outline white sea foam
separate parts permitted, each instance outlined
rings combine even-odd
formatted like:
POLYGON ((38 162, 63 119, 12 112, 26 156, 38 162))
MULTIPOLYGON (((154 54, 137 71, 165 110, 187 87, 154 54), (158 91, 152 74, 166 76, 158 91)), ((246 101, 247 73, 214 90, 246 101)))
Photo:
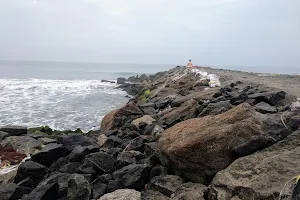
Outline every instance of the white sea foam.
POLYGON ((70 129, 81 128, 87 131, 94 126, 98 126, 101 119, 107 112, 123 105, 128 100, 124 97, 126 93, 120 90, 116 89, 117 84, 104 83, 99 80, 55 80, 33 79, 0 79, 0 126, 11 124, 25 125, 30 127, 44 125, 48 125, 53 128, 58 129, 70 129))

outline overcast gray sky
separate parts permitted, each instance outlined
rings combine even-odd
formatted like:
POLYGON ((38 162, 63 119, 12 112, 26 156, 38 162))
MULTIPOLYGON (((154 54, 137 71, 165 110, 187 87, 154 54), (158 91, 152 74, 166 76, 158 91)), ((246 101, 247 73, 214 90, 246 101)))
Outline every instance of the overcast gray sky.
POLYGON ((190 57, 194 63, 201 65, 225 65, 288 66, 300 67, 300 0, 0 0, 0 60, 78 61, 101 62, 114 62, 160 64, 185 64, 190 57))

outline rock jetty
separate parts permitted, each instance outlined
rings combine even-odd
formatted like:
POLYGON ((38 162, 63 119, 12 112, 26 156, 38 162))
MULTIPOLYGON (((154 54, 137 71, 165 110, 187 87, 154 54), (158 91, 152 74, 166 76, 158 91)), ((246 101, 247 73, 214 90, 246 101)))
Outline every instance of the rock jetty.
POLYGON ((211 69, 203 68, 188 69, 184 67, 177 67, 168 71, 148 76, 144 75, 118 79, 119 87, 133 97, 122 107, 107 114, 102 120, 100 130, 84 133, 79 130, 56 131, 46 126, 28 129, 20 126, 8 126, 0 128, 0 157, 1 161, 0 182, 0 200, 44 200, 48 199, 71 200, 197 200, 270 200, 284 198, 296 200, 298 195, 287 183, 292 182, 292 187, 297 187, 300 173, 300 109, 297 103, 297 95, 290 89, 263 84, 263 77, 257 76, 260 81, 254 81, 253 74, 242 73, 230 79, 230 72, 221 70, 214 73, 211 69))

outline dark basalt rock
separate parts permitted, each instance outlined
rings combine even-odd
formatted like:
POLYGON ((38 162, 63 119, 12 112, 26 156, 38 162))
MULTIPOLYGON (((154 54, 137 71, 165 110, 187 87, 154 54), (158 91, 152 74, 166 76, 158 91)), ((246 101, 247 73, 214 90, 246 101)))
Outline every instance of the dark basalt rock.
POLYGON ((72 151, 69 156, 69 160, 72 162, 75 162, 83 160, 85 156, 91 153, 95 153, 95 152, 99 151, 99 146, 89 145, 91 146, 83 146, 85 147, 80 146, 76 146, 72 151))
POLYGON ((106 193, 107 189, 107 184, 101 183, 95 183, 97 184, 93 184, 93 186, 92 195, 93 199, 98 199, 106 193))
POLYGON ((167 175, 168 173, 168 172, 167 168, 161 165, 156 165, 158 166, 154 166, 151 171, 150 174, 150 179, 151 179, 156 176, 167 175))
POLYGON ((71 152, 76 146, 92 146, 90 145, 98 146, 96 140, 93 138, 88 137, 84 136, 81 134, 70 134, 68 135, 64 135, 59 137, 58 139, 58 143, 64 145, 67 151, 71 152))
POLYGON ((0 131, 6 132, 7 133, 11 136, 18 136, 22 135, 27 134, 27 127, 21 126, 16 126, 10 125, 8 126, 0 127, 0 131))
POLYGON ((38 153, 33 155, 31 158, 32 161, 42 164, 42 165, 49 166, 62 156, 66 155, 66 151, 63 145, 59 144, 51 143, 47 145, 38 153))
POLYGON ((43 142, 35 139, 26 135, 21 135, 23 136, 12 136, 6 137, 3 141, 2 139, 1 146, 4 147, 11 147, 15 150, 18 150, 19 153, 28 154, 32 154, 43 145, 43 142))
POLYGON ((155 107, 158 109, 163 109, 169 104, 169 100, 168 99, 164 99, 166 100, 163 100, 156 102, 155 107))
POLYGON ((105 148, 110 148, 117 147, 123 144, 124 141, 120 138, 118 136, 112 135, 110 136, 109 136, 106 142, 102 147, 105 148))
POLYGON ((27 195, 22 198, 22 200, 50 200, 63 198, 67 198, 68 190, 68 181, 70 177, 70 174, 66 174, 59 173, 55 174, 54 174, 41 182, 36 188, 27 195))
POLYGON ((137 190, 144 188, 145 184, 149 181, 149 176, 150 170, 149 166, 142 164, 132 164, 122 168, 114 173, 113 176, 117 181, 119 186, 122 188, 136 189, 137 190))
POLYGON ((68 184, 68 200, 88 200, 90 199, 91 191, 92 186, 84 176, 79 174, 72 174, 69 179, 68 184))
POLYGON ((240 93, 242 94, 238 94, 238 95, 233 97, 230 99, 230 103, 233 105, 238 105, 244 102, 248 99, 249 99, 248 95, 245 93, 240 93))
POLYGON ((128 151, 120 152, 117 157, 117 168, 119 169, 126 166, 126 165, 133 164, 137 164, 140 160, 145 158, 145 155, 138 151, 136 151, 130 150, 132 151, 128 151))
POLYGON ((5 132, 1 131, 0 132, 0 141, 1 141, 7 137, 9 136, 9 134, 5 132))
POLYGON ((111 172, 115 169, 115 159, 110 155, 106 153, 100 152, 96 152, 98 153, 94 153, 87 155, 84 161, 84 164, 79 167, 79 171, 82 173, 89 174, 93 174, 97 173, 98 174, 102 174, 106 173, 111 172))
POLYGON ((21 199, 24 194, 26 194, 30 193, 31 189, 26 187, 19 186, 14 183, 10 183, 6 185, 4 185, 1 187, 0 188, 0 199, 3 200, 16 200, 21 199))
POLYGON ((103 80, 101 80, 101 82, 113 83, 117 83, 115 81, 103 80))
POLYGON ((240 157, 245 156, 260 150, 266 148, 270 146, 276 142, 272 137, 265 135, 258 135, 250 138, 250 140, 246 141, 247 142, 241 144, 233 149, 233 150, 238 157, 240 157))
POLYGON ((125 78, 119 77, 121 78, 117 78, 117 84, 121 84, 125 83, 126 79, 127 78, 125 78))
POLYGON ((267 103, 273 106, 279 106, 283 105, 283 102, 285 98, 286 94, 286 92, 282 91, 272 92, 257 93, 250 95, 249 94, 249 98, 254 99, 258 102, 256 103, 263 102, 267 103))
POLYGON ((64 173, 68 173, 73 174, 78 172, 78 168, 82 165, 82 162, 72 162, 68 163, 62 166, 58 169, 59 172, 64 173))
POLYGON ((228 101, 219 101, 221 102, 213 103, 209 103, 198 116, 198 117, 202 117, 208 115, 215 115, 220 114, 229 110, 233 107, 231 103, 228 101))
POLYGON ((14 183, 18 183, 27 178, 31 178, 29 179, 31 180, 33 185, 35 186, 39 183, 48 175, 49 171, 50 170, 46 167, 38 163, 32 161, 28 161, 23 163, 18 167, 18 169, 17 174, 14 181, 16 182, 14 183))
POLYGON ((172 199, 168 197, 157 191, 153 190, 146 190, 142 192, 141 195, 141 199, 144 200, 170 200, 172 199))
POLYGON ((156 176, 153 178, 151 180, 148 187, 149 189, 158 191, 165 195, 169 197, 174 193, 175 193, 177 189, 178 189, 182 186, 183 182, 183 181, 179 176, 171 175, 165 175, 161 176, 156 176))
POLYGON ((263 114, 270 113, 276 113, 277 111, 277 110, 274 106, 268 105, 270 104, 263 102, 261 102, 255 105, 255 110, 263 114))

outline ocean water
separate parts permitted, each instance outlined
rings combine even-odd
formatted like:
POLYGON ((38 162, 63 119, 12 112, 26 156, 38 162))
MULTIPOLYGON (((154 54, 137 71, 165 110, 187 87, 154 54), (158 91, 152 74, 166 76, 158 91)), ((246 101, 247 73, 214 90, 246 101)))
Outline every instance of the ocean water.
MULTIPOLYGON (((152 74, 161 71, 167 70, 174 67, 174 65, 148 65, 126 64, 86 63, 33 62, 15 61, 0 61, 0 126, 12 124, 17 125, 23 125, 29 127, 48 125, 52 128, 59 130, 72 129, 80 128, 87 131, 94 127, 99 127, 102 118, 110 111, 123 106, 128 100, 126 93, 116 88, 117 84, 101 83, 101 79, 111 80, 115 80, 119 77, 128 77, 133 75, 152 74)), ((247 71, 271 73, 300 74, 299 68, 262 67, 214 66, 212 67, 247 71)))
POLYGON ((115 80, 119 77, 128 77, 134 75, 139 75, 143 73, 150 74, 169 69, 174 66, 146 65, 112 64, 76 63, 37 62, 0 61, 0 126, 9 125, 23 125, 29 127, 48 125, 54 129, 60 130, 81 128, 82 130, 87 131, 94 127, 99 128, 102 117, 110 111, 123 106, 128 100, 126 93, 116 88, 118 84, 104 83, 101 82, 102 79, 111 80, 115 80))

